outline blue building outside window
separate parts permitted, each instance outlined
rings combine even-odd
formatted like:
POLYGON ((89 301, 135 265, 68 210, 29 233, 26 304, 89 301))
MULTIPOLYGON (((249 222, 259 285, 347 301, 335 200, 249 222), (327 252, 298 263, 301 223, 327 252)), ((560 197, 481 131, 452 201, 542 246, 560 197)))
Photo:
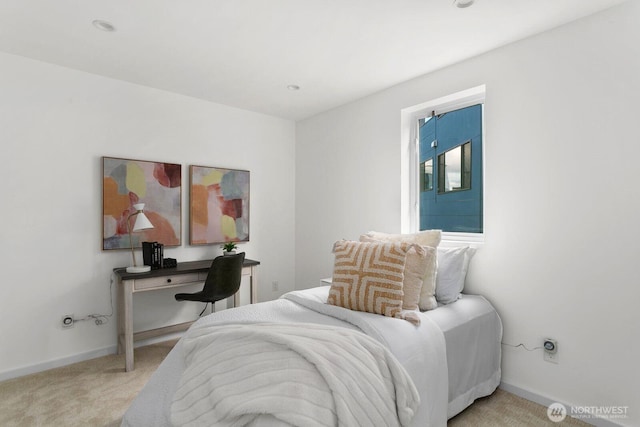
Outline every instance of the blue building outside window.
POLYGON ((419 120, 419 152, 420 174, 419 215, 420 230, 431 229, 440 229, 446 232, 483 233, 482 132, 482 105, 478 104, 419 120))

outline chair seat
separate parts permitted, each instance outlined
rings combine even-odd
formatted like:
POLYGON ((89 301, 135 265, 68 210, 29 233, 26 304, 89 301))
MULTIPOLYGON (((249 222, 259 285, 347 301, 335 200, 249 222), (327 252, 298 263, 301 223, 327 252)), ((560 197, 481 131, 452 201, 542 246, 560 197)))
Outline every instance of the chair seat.
POLYGON ((214 302, 212 299, 205 296, 203 292, 201 290, 200 292, 192 293, 179 293, 175 295, 175 299, 178 301, 193 301, 210 302, 214 302))
POLYGON ((207 295, 202 291, 198 292, 192 293, 179 293, 174 296, 177 301, 194 301, 212 303, 231 297, 228 295, 207 295))

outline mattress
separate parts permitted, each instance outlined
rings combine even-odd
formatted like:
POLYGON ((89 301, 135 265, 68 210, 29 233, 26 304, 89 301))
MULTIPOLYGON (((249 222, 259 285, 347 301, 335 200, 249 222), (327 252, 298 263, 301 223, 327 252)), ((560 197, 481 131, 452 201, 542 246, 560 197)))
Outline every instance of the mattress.
MULTIPOLYGON (((456 302, 421 314, 423 327, 437 330, 429 343, 423 343, 421 347, 410 347, 400 334, 394 337, 392 333, 387 335, 388 344, 394 354, 410 373, 420 392, 422 403, 411 425, 420 426, 444 426, 447 419, 457 414, 478 398, 492 393, 500 382, 500 344, 502 329, 499 317, 489 302, 481 296, 465 295, 456 302)), ((182 341, 179 341, 133 402, 123 417, 122 426, 171 426, 170 408, 173 396, 185 366, 182 354, 182 341)), ((247 323, 264 321, 317 323, 362 330, 362 325, 358 326, 343 319, 312 310, 289 299, 284 299, 226 310, 200 319, 194 326, 218 321, 247 323)), ((328 287, 320 287, 302 291, 295 291, 293 296, 311 301, 308 306, 327 300, 328 287)), ((359 313, 363 318, 388 319, 368 313, 359 313)), ((259 425, 276 424, 276 420, 265 419, 259 425)))

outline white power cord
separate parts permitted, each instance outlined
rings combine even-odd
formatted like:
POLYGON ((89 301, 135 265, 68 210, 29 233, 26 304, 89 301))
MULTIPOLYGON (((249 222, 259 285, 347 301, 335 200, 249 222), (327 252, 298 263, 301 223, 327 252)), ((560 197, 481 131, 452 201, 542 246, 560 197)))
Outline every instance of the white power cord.
POLYGON ((110 279, 110 314, 90 314, 85 317, 81 318, 77 318, 73 319, 73 322, 83 321, 90 320, 94 320, 94 323, 99 326, 108 323, 110 319, 113 315, 113 286, 114 280, 112 275, 110 279))
POLYGON ((528 351, 533 351, 544 348, 541 346, 535 347, 531 349, 530 349, 523 343, 522 343, 515 345, 510 344, 502 342, 500 344, 514 348, 516 348, 521 347, 528 351))

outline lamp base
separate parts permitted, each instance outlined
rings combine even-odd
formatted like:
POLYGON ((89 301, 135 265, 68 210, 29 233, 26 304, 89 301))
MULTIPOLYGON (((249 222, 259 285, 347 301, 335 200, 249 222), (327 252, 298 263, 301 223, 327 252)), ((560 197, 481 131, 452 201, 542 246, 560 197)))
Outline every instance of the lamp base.
POLYGON ((145 265, 141 266, 130 266, 126 268, 126 272, 129 273, 141 273, 148 272, 151 270, 151 266, 145 265))

